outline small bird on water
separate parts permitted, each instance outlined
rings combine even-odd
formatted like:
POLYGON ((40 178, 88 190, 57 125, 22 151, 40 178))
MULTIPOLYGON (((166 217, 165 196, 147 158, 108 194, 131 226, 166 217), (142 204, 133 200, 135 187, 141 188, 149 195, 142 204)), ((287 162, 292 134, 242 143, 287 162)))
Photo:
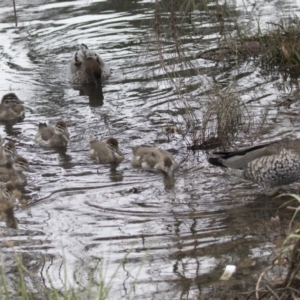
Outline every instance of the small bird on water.
POLYGON ((247 180, 253 181, 264 188, 267 194, 273 195, 281 186, 290 184, 299 180, 300 180, 300 139, 297 140, 283 139, 282 140, 264 144, 236 151, 228 152, 215 152, 215 157, 208 158, 209 162, 214 165, 234 169, 234 174, 235 174, 247 180))
POLYGON ((0 167, 0 184, 9 182, 10 183, 17 187, 22 187, 26 185, 27 183, 27 176, 22 172, 27 171, 28 171, 29 167, 29 163, 28 162, 24 157, 18 156, 13 160, 12 164, 5 167, 0 167))
POLYGON ((136 146, 132 148, 132 165, 135 167, 140 167, 143 169, 147 170, 160 171, 167 175, 168 177, 172 177, 176 164, 171 153, 165 150, 160 149, 155 147, 143 146, 136 146))
POLYGON ((39 123, 39 126, 38 131, 35 138, 37 142, 44 146, 53 147, 66 147, 69 141, 70 135, 66 124, 64 120, 60 120, 56 122, 55 126, 49 126, 48 127, 46 123, 39 123))
POLYGON ((68 69, 68 77, 69 81, 75 84, 95 84, 99 83, 110 76, 110 69, 100 56, 94 51, 89 49, 85 44, 78 45, 78 49, 73 56, 69 64, 68 69))
POLYGON ((15 93, 8 93, 3 96, 0 105, 0 120, 3 121, 11 121, 15 120, 22 119, 25 117, 25 106, 23 105, 23 101, 20 100, 15 93))
POLYGON ((96 161, 101 164, 115 163, 119 163, 123 161, 124 160, 124 156, 120 149, 119 150, 119 145, 118 141, 114 138, 113 137, 109 137, 108 139, 103 141, 95 140, 91 141, 90 144, 89 156, 96 161))

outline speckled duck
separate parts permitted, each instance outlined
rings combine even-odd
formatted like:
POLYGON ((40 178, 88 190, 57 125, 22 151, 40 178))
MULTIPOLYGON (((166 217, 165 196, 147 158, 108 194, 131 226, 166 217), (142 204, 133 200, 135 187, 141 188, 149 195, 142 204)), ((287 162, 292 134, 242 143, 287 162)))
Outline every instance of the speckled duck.
POLYGON ((232 152, 215 152, 215 157, 208 158, 208 161, 213 165, 235 169, 234 174, 238 175, 247 180, 253 181, 263 187, 267 193, 272 194, 281 186, 290 184, 299 180, 300 180, 300 140, 294 140, 284 139, 282 140, 264 144, 232 152))

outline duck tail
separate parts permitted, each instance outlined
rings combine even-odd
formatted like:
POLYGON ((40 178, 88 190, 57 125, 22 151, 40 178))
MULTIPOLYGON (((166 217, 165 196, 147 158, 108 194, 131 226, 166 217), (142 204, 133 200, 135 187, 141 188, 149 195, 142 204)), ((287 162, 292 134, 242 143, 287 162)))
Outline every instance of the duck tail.
POLYGON ((39 130, 48 126, 47 125, 46 123, 39 123, 38 128, 39 126, 39 130))

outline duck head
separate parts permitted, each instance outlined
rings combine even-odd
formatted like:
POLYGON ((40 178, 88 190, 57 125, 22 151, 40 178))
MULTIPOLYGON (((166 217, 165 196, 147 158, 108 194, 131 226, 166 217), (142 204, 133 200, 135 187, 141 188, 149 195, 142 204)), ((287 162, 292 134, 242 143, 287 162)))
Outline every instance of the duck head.
POLYGON ((69 140, 69 136, 70 136, 68 131, 67 126, 65 122, 61 120, 60 120, 56 122, 55 127, 55 133, 58 135, 64 135, 67 139, 68 140, 69 140))
POLYGON ((111 137, 106 140, 107 146, 110 149, 114 152, 118 154, 119 156, 123 156, 123 153, 120 151, 118 142, 115 138, 111 137))

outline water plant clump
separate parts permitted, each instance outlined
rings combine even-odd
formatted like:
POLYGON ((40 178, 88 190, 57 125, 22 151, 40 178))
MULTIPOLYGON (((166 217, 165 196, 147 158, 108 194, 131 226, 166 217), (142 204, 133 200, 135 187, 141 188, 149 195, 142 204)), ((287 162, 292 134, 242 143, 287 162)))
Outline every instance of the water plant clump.
MULTIPOLYGON (((104 300, 108 298, 115 279, 119 270, 125 262, 129 254, 125 255, 123 259, 115 269, 113 273, 108 277, 107 272, 110 262, 103 259, 93 260, 86 271, 77 272, 71 273, 68 269, 65 260, 63 268, 63 286, 60 288, 56 287, 48 274, 46 279, 36 268, 42 263, 38 261, 39 259, 44 260, 45 258, 40 255, 33 255, 38 258, 36 263, 33 258, 29 257, 25 254, 16 252, 11 244, 12 252, 7 257, 0 256, 0 299, 29 300, 56 300, 63 299, 67 300, 88 299, 93 299, 104 300), (86 283, 86 277, 88 280, 86 283)), ((142 263, 140 268, 142 268, 142 263)))
POLYGON ((300 22, 299 18, 295 16, 287 19, 282 19, 280 23, 269 23, 269 27, 267 31, 262 35, 260 39, 261 47, 261 60, 263 68, 273 67, 277 67, 283 70, 289 70, 292 72, 299 72, 300 60, 300 22))
POLYGON ((237 42, 233 43, 229 43, 231 46, 231 52, 240 56, 248 57, 251 56, 258 56, 262 68, 269 71, 275 70, 288 71, 294 74, 299 73, 300 59, 300 19, 296 16, 283 18, 277 23, 271 22, 266 23, 267 27, 262 31, 259 27, 257 34, 250 36, 239 33, 237 42))
POLYGON ((217 147, 228 147, 236 137, 238 135, 242 125, 245 121, 247 113, 246 108, 239 97, 229 92, 222 93, 224 94, 218 93, 203 105, 202 112, 201 121, 198 127, 192 130, 192 144, 188 148, 193 150, 202 149, 204 150, 209 149, 213 149, 217 147))
POLYGON ((292 199, 284 203, 281 207, 286 207, 295 212, 290 222, 289 231, 291 232, 283 242, 278 255, 273 261, 260 275, 257 281, 255 290, 246 294, 245 299, 265 299, 272 300, 279 299, 284 300, 295 299, 299 299, 300 295, 300 239, 299 222, 296 218, 299 212, 300 196, 293 194, 284 194, 279 197, 292 197, 292 199), (291 206, 291 202, 295 202, 295 199, 298 203, 295 207, 291 206), (273 271, 281 276, 275 276, 273 271))

